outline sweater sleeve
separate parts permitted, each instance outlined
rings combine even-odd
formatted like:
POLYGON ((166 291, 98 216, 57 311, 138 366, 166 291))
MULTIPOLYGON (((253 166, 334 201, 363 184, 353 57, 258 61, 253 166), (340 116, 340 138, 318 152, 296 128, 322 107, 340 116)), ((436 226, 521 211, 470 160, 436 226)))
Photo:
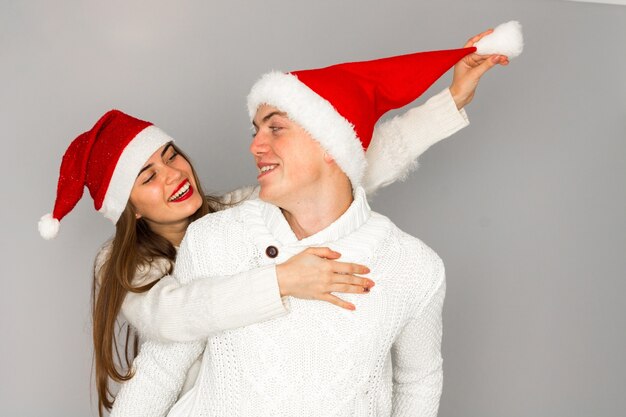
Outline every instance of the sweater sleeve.
POLYGON ((443 264, 441 264, 440 272, 442 276, 440 283, 428 302, 414 314, 410 318, 392 347, 393 387, 393 408, 392 417, 432 417, 437 416, 442 388, 443 378, 441 348, 442 332, 442 309, 445 293, 445 278, 443 278, 443 264))
POLYGON ((281 297, 276 275, 275 264, 229 276, 196 279, 183 286, 179 281, 171 276, 164 277, 145 293, 128 293, 122 305, 122 313, 128 322, 136 328, 143 337, 163 341, 192 341, 207 338, 210 334, 260 322, 284 315, 288 311, 281 297))
POLYGON ((364 189, 368 195, 374 194, 377 190, 396 181, 405 179, 411 171, 417 168, 417 158, 431 146, 439 141, 448 137, 470 124, 464 109, 458 110, 448 88, 431 98, 425 103, 376 126, 372 140, 366 153, 366 159, 368 164, 363 181, 364 189))
POLYGON ((178 343, 167 343, 148 340, 142 344, 139 354, 133 362, 134 375, 131 379, 123 383, 115 399, 110 417, 154 417, 165 416, 177 400, 186 378, 187 372, 194 362, 203 352, 205 342, 178 343))
MULTIPOLYGON (((177 399, 185 382, 187 373, 206 345, 206 341, 182 343, 168 343, 156 341, 147 341, 142 346, 138 356, 134 359, 133 366, 134 376, 123 384, 115 400, 111 414, 112 417, 152 417, 165 416, 177 399)), ((182 282, 190 282, 199 277, 199 273, 193 259, 191 230, 189 230, 182 243, 178 255, 178 260, 175 270, 175 276, 182 282)))
MULTIPOLYGON (((280 295, 275 265, 255 269, 230 276, 213 277, 209 279, 196 279, 183 286, 173 276, 164 276, 169 268, 169 263, 156 260, 149 267, 139 268, 134 279, 134 285, 143 285, 159 280, 150 290, 140 293, 128 292, 122 304, 121 311, 123 316, 144 338, 170 342, 185 342, 203 339, 214 333, 265 321, 285 315, 288 311, 286 303, 280 295)), ((112 241, 107 241, 100 250, 95 260, 96 285, 102 280, 102 267, 109 257, 112 241)), ((232 192, 233 201, 237 201, 241 197, 257 195, 256 188, 246 187, 232 192)))

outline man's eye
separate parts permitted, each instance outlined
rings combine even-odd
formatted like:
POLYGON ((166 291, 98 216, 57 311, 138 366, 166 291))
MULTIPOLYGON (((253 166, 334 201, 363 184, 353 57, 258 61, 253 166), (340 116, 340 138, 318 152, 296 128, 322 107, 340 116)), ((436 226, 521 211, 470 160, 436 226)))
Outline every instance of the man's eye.
POLYGON ((282 127, 276 126, 269 126, 270 130, 274 133, 276 133, 282 129, 282 127))
POLYGON ((150 182, 155 176, 155 173, 153 173, 141 184, 146 184, 150 182))

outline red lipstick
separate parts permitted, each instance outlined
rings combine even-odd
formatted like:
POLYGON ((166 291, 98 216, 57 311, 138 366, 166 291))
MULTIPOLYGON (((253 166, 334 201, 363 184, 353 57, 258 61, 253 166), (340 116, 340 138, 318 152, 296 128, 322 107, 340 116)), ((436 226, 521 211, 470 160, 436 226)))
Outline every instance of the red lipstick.
POLYGON ((188 179, 185 179, 185 180, 181 182, 177 188, 173 191, 168 200, 168 202, 175 203, 184 201, 191 197, 193 194, 193 188, 190 183, 188 179), (174 197, 183 187, 187 187, 187 190, 179 197, 173 200, 172 199, 173 195, 174 197))

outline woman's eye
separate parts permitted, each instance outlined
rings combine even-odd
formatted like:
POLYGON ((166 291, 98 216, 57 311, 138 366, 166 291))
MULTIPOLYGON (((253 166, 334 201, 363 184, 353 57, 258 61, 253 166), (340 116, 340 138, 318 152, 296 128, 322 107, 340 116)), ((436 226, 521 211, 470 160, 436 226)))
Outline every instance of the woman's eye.
POLYGON ((148 183, 154 178, 156 174, 154 173, 153 173, 141 184, 146 184, 148 183))
POLYGON ((175 150, 170 157, 169 156, 168 161, 172 161, 179 155, 175 150))

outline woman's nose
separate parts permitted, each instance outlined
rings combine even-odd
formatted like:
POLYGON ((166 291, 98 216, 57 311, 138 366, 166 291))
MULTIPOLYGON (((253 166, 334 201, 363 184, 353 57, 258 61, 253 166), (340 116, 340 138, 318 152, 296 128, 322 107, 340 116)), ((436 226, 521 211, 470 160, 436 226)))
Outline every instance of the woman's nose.
POLYGON ((171 166, 166 166, 167 171, 166 176, 168 183, 177 181, 178 180, 182 177, 182 171, 176 168, 170 167, 171 166))

